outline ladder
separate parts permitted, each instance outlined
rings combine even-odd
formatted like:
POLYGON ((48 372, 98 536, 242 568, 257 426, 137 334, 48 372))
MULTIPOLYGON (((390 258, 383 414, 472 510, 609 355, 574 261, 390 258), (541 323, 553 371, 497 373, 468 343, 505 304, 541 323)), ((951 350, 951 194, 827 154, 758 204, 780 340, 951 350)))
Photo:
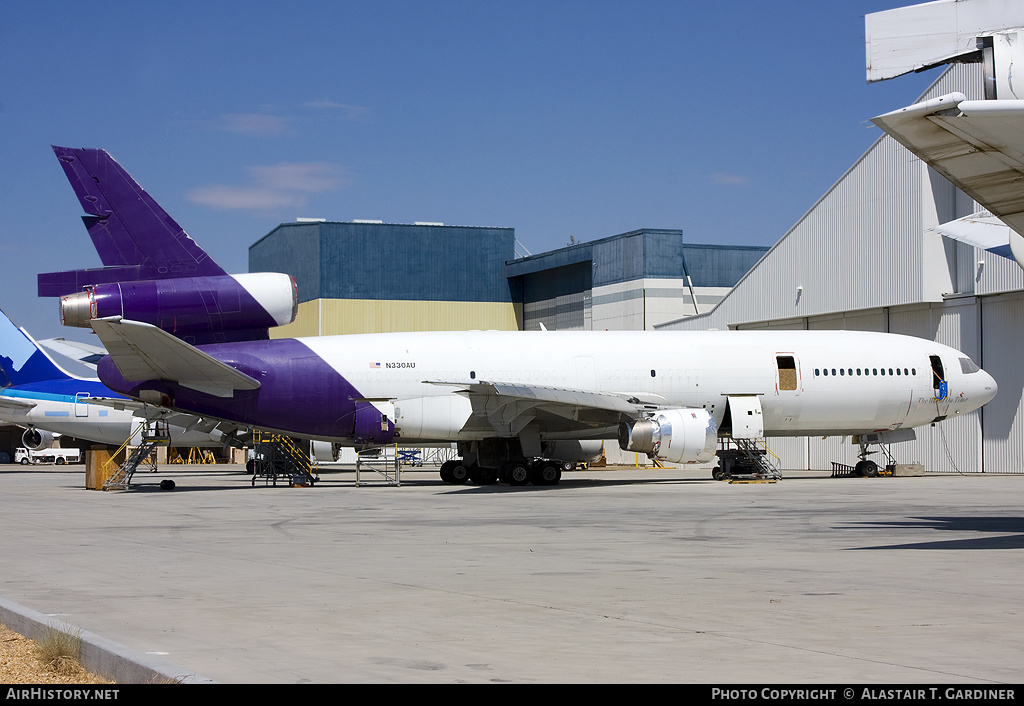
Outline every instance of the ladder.
POLYGON ((401 468, 402 454, 396 445, 392 447, 381 447, 370 449, 365 449, 357 453, 356 474, 356 487, 363 485, 382 485, 401 486, 401 468), (362 474, 365 470, 375 473, 378 480, 374 481, 362 481, 362 474))
POLYGON ((771 460, 769 455, 779 458, 769 451, 763 440, 753 439, 733 439, 746 458, 750 466, 754 468, 754 475, 777 480, 782 478, 781 472, 771 460))
POLYGON ((288 436, 253 430, 254 469, 251 486, 255 486, 258 478, 263 478, 265 484, 277 486, 279 477, 285 479, 289 485, 313 485, 317 479, 314 474, 314 468, 308 454, 298 447, 295 440, 288 436))
POLYGON ((725 438, 723 447, 718 450, 717 455, 720 461, 721 474, 715 477, 722 480, 741 478, 748 478, 778 480, 782 478, 781 472, 769 458, 769 454, 778 459, 764 444, 763 440, 743 438, 725 438), (735 448, 730 448, 730 443, 735 444, 735 448))
MULTIPOLYGON (((126 459, 110 476, 103 484, 103 490, 125 490, 129 488, 133 474, 142 463, 151 456, 156 447, 169 444, 170 438, 167 422, 162 420, 145 421, 141 427, 141 443, 133 449, 126 459)), ((126 449, 134 436, 134 433, 118 450, 114 456, 126 449)), ((151 462, 151 470, 156 470, 155 462, 151 462)))

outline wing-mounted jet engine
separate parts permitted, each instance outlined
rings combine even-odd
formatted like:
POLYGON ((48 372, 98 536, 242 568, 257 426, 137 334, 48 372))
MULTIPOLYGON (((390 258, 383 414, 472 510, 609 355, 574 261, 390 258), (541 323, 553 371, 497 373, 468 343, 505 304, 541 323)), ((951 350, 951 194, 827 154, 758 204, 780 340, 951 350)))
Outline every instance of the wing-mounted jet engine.
POLYGON ((715 418, 704 409, 666 409, 631 423, 621 422, 618 435, 620 448, 626 451, 643 453, 657 459, 673 463, 708 462, 715 456, 717 445, 717 426, 715 418))
POLYGON ((86 327, 95 319, 115 317, 152 324, 193 344, 269 339, 268 328, 294 322, 298 302, 295 284, 289 275, 277 273, 227 274, 106 151, 98 149, 75 149, 53 146, 55 152, 84 210, 89 214, 82 217, 104 267, 43 274, 38 276, 38 296, 61 297, 61 314, 64 325, 86 327))
POLYGON ((22 439, 22 445, 29 450, 38 450, 50 448, 55 444, 58 435, 45 430, 38 429, 34 427, 29 427, 23 432, 22 439))

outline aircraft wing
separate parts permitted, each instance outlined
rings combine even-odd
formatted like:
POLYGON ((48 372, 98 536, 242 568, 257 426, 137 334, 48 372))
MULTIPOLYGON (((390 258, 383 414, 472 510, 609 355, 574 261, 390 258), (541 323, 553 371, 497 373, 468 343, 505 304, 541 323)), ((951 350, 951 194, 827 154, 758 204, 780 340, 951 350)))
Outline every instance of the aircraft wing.
POLYGON ((970 101, 961 93, 952 93, 876 117, 873 122, 980 204, 1009 227, 1006 245, 1016 261, 1024 268, 1024 137, 1024 100, 992 100, 970 101))
POLYGON ((159 420, 188 431, 198 431, 210 433, 217 429, 227 436, 233 436, 240 432, 248 432, 248 427, 232 422, 189 414, 157 406, 128 398, 114 397, 90 397, 80 400, 83 402, 107 407, 123 411, 128 410, 136 417, 152 421, 159 420))
POLYGON ((49 350, 94 370, 99 360, 106 354, 105 350, 101 347, 75 341, 69 341, 63 338, 52 338, 36 342, 49 350))
POLYGON ((0 412, 19 412, 24 413, 35 407, 37 403, 27 400, 0 394, 0 412))
POLYGON ((1015 259, 1010 246, 1010 240, 1012 236, 1016 235, 1004 222, 985 211, 983 211, 928 229, 939 234, 1009 259, 1015 259))
POLYGON ((434 384, 455 386, 470 397, 478 417, 483 418, 500 434, 517 435, 529 422, 542 421, 549 431, 560 429, 576 431, 583 429, 610 429, 629 419, 635 419, 641 411, 658 409, 666 403, 666 399, 658 395, 585 391, 573 389, 483 381, 466 384, 462 382, 429 381, 434 384))
POLYGON ((124 378, 131 382, 147 380, 169 380, 199 391, 223 397, 231 396, 234 390, 252 390, 260 387, 259 381, 214 358, 159 328, 149 324, 116 318, 96 319, 90 323, 124 378))

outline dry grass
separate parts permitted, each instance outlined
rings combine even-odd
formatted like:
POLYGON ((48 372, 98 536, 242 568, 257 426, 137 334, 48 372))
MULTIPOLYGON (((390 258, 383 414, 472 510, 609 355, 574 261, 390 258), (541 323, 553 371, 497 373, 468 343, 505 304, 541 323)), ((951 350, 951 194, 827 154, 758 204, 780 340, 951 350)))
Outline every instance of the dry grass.
POLYGON ((64 633, 52 628, 46 637, 38 642, 30 640, 0 624, 0 683, 13 684, 108 684, 113 682, 88 673, 77 663, 81 642, 80 636, 64 633))
POLYGON ((51 625, 42 638, 36 642, 37 655, 44 665, 56 674, 69 675, 79 672, 82 668, 79 662, 81 651, 81 632, 70 633, 61 631, 51 625))

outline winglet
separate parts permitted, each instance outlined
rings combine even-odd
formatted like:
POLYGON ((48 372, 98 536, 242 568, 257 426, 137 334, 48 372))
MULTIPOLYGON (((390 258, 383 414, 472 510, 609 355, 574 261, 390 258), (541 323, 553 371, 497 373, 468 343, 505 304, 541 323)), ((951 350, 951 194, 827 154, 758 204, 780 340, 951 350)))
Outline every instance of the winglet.
POLYGON ((38 296, 63 296, 80 290, 84 285, 133 280, 223 275, 227 274, 106 151, 99 149, 76 149, 53 146, 54 151, 85 212, 84 221, 104 268, 40 274, 38 280, 38 296))

